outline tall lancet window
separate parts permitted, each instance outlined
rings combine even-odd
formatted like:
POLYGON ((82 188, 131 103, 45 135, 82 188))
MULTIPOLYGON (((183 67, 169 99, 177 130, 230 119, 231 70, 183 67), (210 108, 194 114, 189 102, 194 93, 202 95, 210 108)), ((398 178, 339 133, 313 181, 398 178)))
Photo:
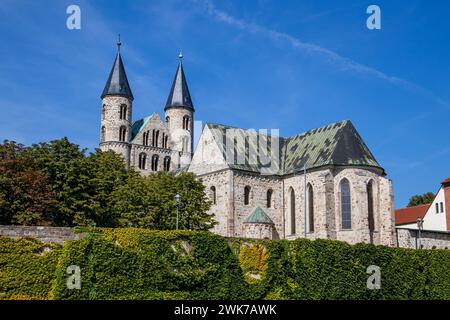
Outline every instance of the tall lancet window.
POLYGON ((271 208, 272 206, 272 197, 273 191, 274 190, 270 189, 267 191, 266 198, 266 204, 267 208, 271 208))
POLYGON ((308 232, 314 232, 314 194, 313 189, 311 184, 308 184, 307 189, 307 205, 308 213, 307 211, 308 223, 308 232))
POLYGON ((352 225, 351 218, 351 194, 350 185, 349 181, 345 178, 341 181, 340 185, 341 199, 341 220, 342 229, 351 229, 352 225))
POLYGON ((370 243, 373 243, 373 233, 375 229, 374 213, 374 209, 373 188, 373 182, 372 180, 367 184, 368 210, 368 224, 370 239, 370 243))
POLYGON ((250 186, 246 186, 244 189, 244 205, 250 205, 250 202, 251 190, 250 186))
POLYGON ((295 193, 292 187, 291 186, 289 194, 290 200, 290 233, 291 235, 295 235, 296 233, 296 214, 295 197, 295 193))
POLYGON ((210 189, 211 196, 211 200, 213 205, 216 205, 216 190, 215 186, 212 186, 210 189))

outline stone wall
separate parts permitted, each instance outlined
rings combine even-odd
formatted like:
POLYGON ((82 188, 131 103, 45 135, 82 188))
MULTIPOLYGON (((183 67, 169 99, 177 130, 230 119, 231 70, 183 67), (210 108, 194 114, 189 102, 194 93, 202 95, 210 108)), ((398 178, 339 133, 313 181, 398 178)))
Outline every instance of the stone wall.
MULTIPOLYGON (((450 249, 450 232, 432 231, 421 231, 420 244, 421 248, 426 249, 450 249)), ((415 249, 418 245, 418 229, 409 229, 397 228, 397 236, 398 246, 404 248, 411 248, 415 249)))
POLYGON ((37 226, 0 226, 0 236, 15 238, 24 237, 30 237, 35 238, 43 242, 50 243, 62 243, 69 240, 78 240, 84 237, 86 235, 82 233, 75 233, 72 228, 37 226))

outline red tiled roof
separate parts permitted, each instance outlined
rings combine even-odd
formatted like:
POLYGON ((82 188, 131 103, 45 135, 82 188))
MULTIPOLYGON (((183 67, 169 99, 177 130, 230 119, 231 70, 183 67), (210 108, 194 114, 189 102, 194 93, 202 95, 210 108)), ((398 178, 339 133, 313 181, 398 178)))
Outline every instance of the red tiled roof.
POLYGON ((448 178, 441 183, 443 184, 450 183, 450 177, 448 178))
POLYGON ((415 223, 418 217, 419 218, 424 218, 425 215, 428 209, 431 205, 432 204, 426 204, 422 205, 405 208, 395 210, 395 224, 398 225, 406 224, 411 223, 415 223))

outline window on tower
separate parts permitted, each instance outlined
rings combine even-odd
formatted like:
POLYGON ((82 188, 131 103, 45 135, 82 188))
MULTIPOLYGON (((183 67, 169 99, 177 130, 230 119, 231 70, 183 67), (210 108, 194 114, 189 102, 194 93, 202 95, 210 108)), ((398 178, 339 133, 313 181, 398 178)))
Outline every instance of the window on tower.
POLYGON ((185 115, 183 118, 183 129, 185 130, 189 130, 189 116, 185 115))
POLYGON ((122 120, 126 120, 127 118, 127 106, 124 104, 123 103, 120 107, 120 119, 122 120))
POLYGON ((170 117, 168 116, 166 116, 165 120, 166 124, 166 128, 168 128, 169 130, 170 126, 170 117))
POLYGON ((106 130, 105 126, 102 126, 101 131, 101 142, 104 142, 105 140, 106 134, 106 130))
POLYGON ((119 132, 119 141, 124 142, 126 141, 126 137, 127 131, 125 126, 121 126, 119 132))

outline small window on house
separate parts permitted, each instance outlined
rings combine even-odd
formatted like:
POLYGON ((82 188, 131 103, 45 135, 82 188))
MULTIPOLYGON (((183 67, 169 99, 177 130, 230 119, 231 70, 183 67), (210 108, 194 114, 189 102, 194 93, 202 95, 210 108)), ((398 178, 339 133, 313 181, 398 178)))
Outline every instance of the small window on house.
POLYGON ((437 203, 435 204, 436 208, 436 213, 439 213, 439 203, 437 203))
POLYGON ((266 199, 267 203, 266 204, 267 208, 271 208, 272 206, 272 197, 273 191, 274 190, 270 189, 267 191, 267 195, 266 199))
POLYGON ((146 168, 146 155, 145 153, 141 153, 139 156, 139 169, 145 170, 146 168))
POLYGON ((248 186, 247 185, 244 189, 244 205, 249 205, 250 203, 250 194, 251 188, 248 186))
POLYGON ((213 186, 210 188, 211 194, 211 200, 214 206, 215 204, 216 206, 216 190, 215 186, 213 186))
POLYGON ((170 163, 171 159, 170 156, 166 156, 164 159, 164 170, 166 171, 170 171, 170 163))
POLYGON ((152 156, 152 160, 151 167, 152 171, 157 171, 158 169, 158 162, 159 158, 158 155, 154 155, 152 156))
POLYGON ((444 206, 443 202, 440 203, 441 213, 445 212, 444 211, 444 206))

